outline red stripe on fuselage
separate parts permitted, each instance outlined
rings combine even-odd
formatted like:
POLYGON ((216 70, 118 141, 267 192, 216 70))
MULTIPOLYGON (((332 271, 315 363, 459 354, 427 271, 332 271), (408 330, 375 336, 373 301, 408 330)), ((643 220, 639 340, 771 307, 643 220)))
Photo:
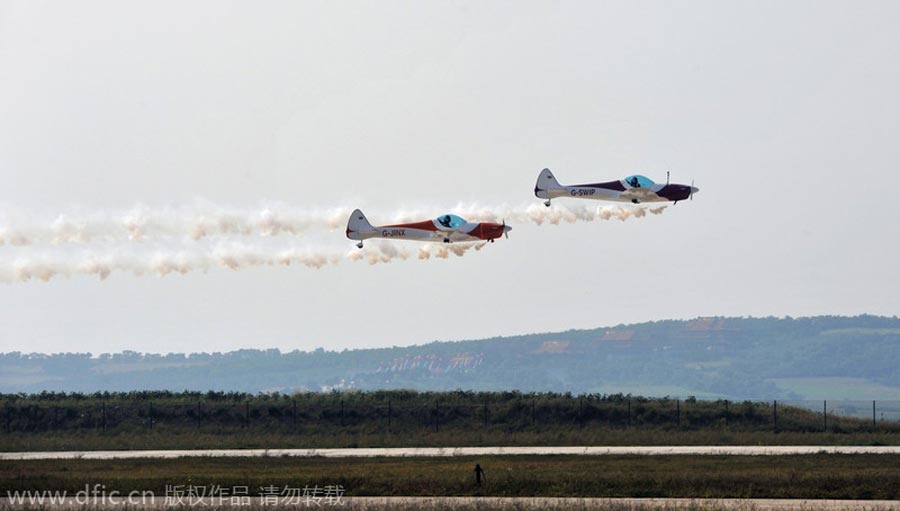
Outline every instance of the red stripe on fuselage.
MULTIPOLYGON (((481 222, 470 231, 466 233, 462 233, 483 240, 495 239, 501 237, 504 233, 503 225, 489 222, 481 222)), ((433 221, 424 221, 411 223, 386 225, 378 227, 379 230, 390 229, 414 229, 435 232, 439 230, 433 221)))

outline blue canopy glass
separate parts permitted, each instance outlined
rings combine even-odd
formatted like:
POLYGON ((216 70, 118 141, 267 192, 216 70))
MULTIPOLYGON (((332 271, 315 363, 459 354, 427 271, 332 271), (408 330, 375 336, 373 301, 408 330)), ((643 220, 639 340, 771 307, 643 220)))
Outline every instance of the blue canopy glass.
POLYGON ((623 181, 627 184, 633 188, 640 188, 651 187, 655 183, 647 177, 640 175, 631 175, 633 176, 626 177, 623 181))
POLYGON ((442 226, 447 228, 456 229, 467 223, 466 220, 456 215, 450 214, 440 216, 435 221, 442 226))

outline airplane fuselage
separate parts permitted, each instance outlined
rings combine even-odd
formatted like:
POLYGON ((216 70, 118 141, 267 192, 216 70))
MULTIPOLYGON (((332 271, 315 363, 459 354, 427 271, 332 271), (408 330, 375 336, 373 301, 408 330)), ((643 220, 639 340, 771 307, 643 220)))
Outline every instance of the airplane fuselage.
POLYGON ((546 197, 540 197, 550 199, 565 197, 622 202, 662 202, 683 200, 688 199, 691 193, 690 186, 680 185, 653 185, 647 188, 627 188, 617 189, 616 184, 622 185, 620 181, 614 182, 567 186, 557 189, 546 190, 546 197))
POLYGON ((657 184, 642 176, 633 176, 622 180, 566 186, 560 184, 548 169, 544 169, 539 176, 535 189, 535 195, 540 198, 547 199, 547 206, 552 199, 566 197, 607 201, 636 203, 655 202, 676 202, 690 198, 692 194, 698 191, 696 187, 679 184, 657 184))
POLYGON ((377 226, 369 225, 362 214, 357 209, 351 217, 346 233, 348 238, 361 241, 368 239, 377 238, 451 243, 458 242, 491 241, 502 236, 511 229, 508 225, 489 222, 468 222, 461 218, 454 215, 445 215, 432 220, 418 222, 377 226))

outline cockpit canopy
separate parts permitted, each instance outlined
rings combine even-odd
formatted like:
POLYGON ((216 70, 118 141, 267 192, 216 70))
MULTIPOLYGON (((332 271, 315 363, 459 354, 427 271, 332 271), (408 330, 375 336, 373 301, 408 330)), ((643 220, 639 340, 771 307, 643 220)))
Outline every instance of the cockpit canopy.
POLYGON ((451 214, 447 214, 439 217, 435 220, 438 224, 446 228, 457 229, 463 225, 467 223, 466 220, 456 215, 451 214))
POLYGON ((623 181, 632 188, 645 188, 653 186, 654 182, 648 178, 644 176, 640 175, 634 175, 626 177, 623 181))

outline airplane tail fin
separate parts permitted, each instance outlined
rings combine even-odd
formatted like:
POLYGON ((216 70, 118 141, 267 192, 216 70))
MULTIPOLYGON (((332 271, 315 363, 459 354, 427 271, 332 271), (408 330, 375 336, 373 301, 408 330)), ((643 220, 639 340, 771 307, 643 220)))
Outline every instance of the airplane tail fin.
POLYGON ((375 229, 369 222, 360 209, 355 209, 352 213, 348 221, 346 232, 346 236, 350 239, 360 240, 364 238, 359 233, 369 231, 374 231, 375 229))
POLYGON ((545 199, 550 199, 549 191, 555 189, 559 189, 563 188, 549 169, 545 168, 540 173, 537 180, 534 191, 536 196, 545 199))

